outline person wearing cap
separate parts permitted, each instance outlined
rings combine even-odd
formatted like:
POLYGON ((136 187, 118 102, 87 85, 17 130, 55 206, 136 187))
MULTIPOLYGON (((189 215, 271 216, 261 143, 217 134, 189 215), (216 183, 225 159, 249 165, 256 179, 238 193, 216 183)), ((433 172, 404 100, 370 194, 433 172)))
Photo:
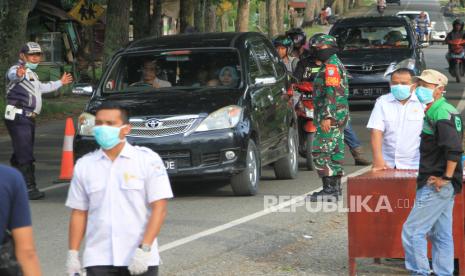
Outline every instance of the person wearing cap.
POLYGON ((462 166, 461 162, 463 130, 460 114, 443 96, 448 80, 446 76, 436 70, 424 70, 417 80, 415 92, 420 102, 426 105, 423 127, 421 134, 420 151, 420 163, 417 180, 417 187, 415 203, 402 229, 402 241, 405 254, 405 267, 415 275, 430 275, 431 271, 427 254, 427 235, 432 244, 432 268, 435 275, 453 275, 454 269, 454 249, 452 227, 454 196, 462 190, 462 166))
POLYGON ((20 50, 18 63, 10 68, 7 73, 6 101, 5 123, 12 141, 13 153, 10 159, 11 165, 17 168, 22 174, 25 180, 28 191, 29 199, 33 200, 43 198, 45 194, 38 190, 35 180, 35 171, 33 149, 35 137, 35 118, 41 112, 42 104, 42 93, 46 93, 54 91, 58 89, 62 86, 72 82, 72 76, 65 72, 60 80, 44 83, 39 81, 38 75, 34 72, 41 60, 42 52, 40 45, 34 42, 28 42, 20 50))
POLYGON ((424 106, 413 92, 414 88, 413 81, 414 71, 408 67, 400 65, 390 73, 390 93, 379 97, 371 114, 366 128, 371 129, 371 140, 373 159, 372 171, 377 171, 387 169, 418 169, 420 156, 419 150, 420 142, 420 134, 423 126, 424 106), (409 140, 404 138, 409 136, 409 140))
POLYGON ((313 145, 312 152, 314 159, 314 166, 319 176, 322 180, 323 186, 322 190, 314 193, 309 196, 310 201, 327 200, 336 202, 341 194, 341 178, 344 174, 343 164, 344 156, 344 130, 349 120, 348 93, 348 81, 347 72, 342 63, 336 55, 338 51, 336 39, 332 36, 328 35, 323 35, 315 39, 315 56, 322 64, 320 69, 314 80, 314 86, 313 97, 315 108, 315 121, 317 128, 313 145))

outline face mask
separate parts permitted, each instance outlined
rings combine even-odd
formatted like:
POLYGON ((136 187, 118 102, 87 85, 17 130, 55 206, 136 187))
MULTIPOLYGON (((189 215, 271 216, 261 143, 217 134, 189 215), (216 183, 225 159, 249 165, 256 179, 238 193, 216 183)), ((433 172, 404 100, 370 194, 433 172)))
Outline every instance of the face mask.
POLYGON ((327 48, 325 49, 317 49, 315 50, 315 54, 316 58, 322 62, 326 62, 330 57, 338 52, 338 49, 336 48, 327 48))
POLYGON ((104 126, 95 126, 93 129, 93 133, 97 143, 103 148, 103 149, 108 150, 114 147, 124 140, 119 139, 120 129, 124 127, 124 125, 120 127, 114 127, 108 126, 102 125, 104 126))
POLYGON ((420 86, 416 88, 415 92, 420 102, 424 104, 428 104, 434 101, 433 94, 434 91, 435 90, 420 86))
POLYGON ((397 100, 401 101, 406 99, 410 97, 411 93, 410 92, 410 85, 402 85, 398 84, 400 85, 394 85, 390 86, 390 90, 393 95, 397 100))
POLYGON ((25 67, 31 69, 31 70, 35 70, 38 66, 38 63, 33 63, 27 62, 25 65, 25 67))

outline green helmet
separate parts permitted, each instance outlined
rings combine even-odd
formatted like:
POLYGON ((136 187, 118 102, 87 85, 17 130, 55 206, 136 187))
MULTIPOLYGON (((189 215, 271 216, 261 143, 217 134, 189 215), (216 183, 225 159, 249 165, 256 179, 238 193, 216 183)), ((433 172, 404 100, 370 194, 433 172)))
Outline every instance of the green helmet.
POLYGON ((316 37, 312 45, 311 46, 315 47, 319 47, 323 45, 328 45, 332 47, 337 47, 337 42, 336 38, 330 35, 324 34, 326 35, 323 35, 316 37))

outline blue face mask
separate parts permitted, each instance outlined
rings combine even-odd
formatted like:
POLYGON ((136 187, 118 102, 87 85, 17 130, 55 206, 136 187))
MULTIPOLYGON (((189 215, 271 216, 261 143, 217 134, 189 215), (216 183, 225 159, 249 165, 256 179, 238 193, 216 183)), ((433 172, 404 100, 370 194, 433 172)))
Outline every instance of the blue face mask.
POLYGON ((400 85, 394 85, 390 86, 390 90, 394 97, 399 101, 405 100, 405 99, 409 98, 411 94, 410 90, 411 86, 409 85, 404 85, 398 84, 400 85))
POLYGON ((31 70, 35 70, 38 66, 38 63, 33 63, 27 62, 25 65, 25 67, 31 69, 31 70))
POLYGON ((104 126, 95 126, 93 129, 93 133, 97 143, 105 150, 108 150, 114 147, 123 141, 119 138, 120 130, 120 129, 125 126, 118 127, 114 127, 108 126, 102 125, 104 126))
POLYGON ((434 90, 433 89, 425 88, 427 87, 418 86, 415 91, 416 94, 420 102, 424 104, 428 104, 434 101, 433 94, 434 90))

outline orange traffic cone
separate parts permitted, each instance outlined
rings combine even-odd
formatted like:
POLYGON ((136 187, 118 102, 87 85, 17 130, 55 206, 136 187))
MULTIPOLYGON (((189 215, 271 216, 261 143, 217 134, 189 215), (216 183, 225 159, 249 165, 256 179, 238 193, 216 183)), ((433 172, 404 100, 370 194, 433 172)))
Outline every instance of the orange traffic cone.
POLYGON ((74 140, 75 131, 72 118, 68 117, 66 120, 63 148, 61 166, 61 171, 58 180, 67 181, 71 180, 73 172, 74 166, 73 140, 74 140))

